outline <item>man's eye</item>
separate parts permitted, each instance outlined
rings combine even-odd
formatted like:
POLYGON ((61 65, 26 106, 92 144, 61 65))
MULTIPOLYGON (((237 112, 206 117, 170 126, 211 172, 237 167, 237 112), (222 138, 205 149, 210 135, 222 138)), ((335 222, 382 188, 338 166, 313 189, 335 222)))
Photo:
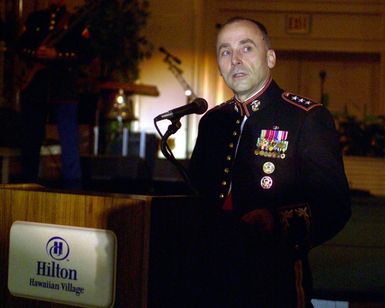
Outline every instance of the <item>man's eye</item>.
POLYGON ((244 46, 243 49, 244 52, 248 52, 252 50, 252 47, 250 46, 244 46))
POLYGON ((230 51, 228 50, 224 50, 221 52, 221 56, 226 56, 230 55, 230 51))

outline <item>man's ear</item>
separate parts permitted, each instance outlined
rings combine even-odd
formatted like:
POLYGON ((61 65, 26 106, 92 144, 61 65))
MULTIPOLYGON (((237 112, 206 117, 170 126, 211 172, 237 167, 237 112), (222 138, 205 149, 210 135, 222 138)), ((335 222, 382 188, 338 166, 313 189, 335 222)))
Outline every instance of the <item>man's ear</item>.
POLYGON ((267 63, 269 68, 271 69, 275 66, 276 60, 276 55, 274 50, 273 49, 269 49, 267 52, 267 63))

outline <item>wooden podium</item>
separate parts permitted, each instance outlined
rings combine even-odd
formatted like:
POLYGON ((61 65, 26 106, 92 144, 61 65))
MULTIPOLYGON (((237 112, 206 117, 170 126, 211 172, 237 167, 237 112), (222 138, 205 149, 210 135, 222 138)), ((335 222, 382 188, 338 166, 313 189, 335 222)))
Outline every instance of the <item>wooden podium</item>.
POLYGON ((199 203, 197 198, 180 196, 168 197, 158 197, 134 195, 87 193, 87 194, 48 190, 36 185, 2 185, 0 191, 0 307, 68 307, 63 305, 15 297, 11 295, 7 287, 9 239, 11 225, 15 220, 113 230, 117 237, 117 270, 115 307, 135 308, 146 307, 179 307, 178 301, 186 300, 190 279, 189 275, 193 259, 194 239, 200 226, 196 222, 199 217, 199 203))

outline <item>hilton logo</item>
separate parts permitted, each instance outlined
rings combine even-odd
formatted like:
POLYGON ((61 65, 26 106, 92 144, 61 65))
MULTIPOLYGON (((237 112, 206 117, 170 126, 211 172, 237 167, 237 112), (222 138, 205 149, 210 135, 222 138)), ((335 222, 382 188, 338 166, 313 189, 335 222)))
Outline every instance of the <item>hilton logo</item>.
POLYGON ((70 252, 70 249, 68 244, 63 238, 56 236, 49 239, 46 245, 46 250, 48 255, 52 257, 55 260, 59 261, 63 260, 67 258, 70 252))
POLYGON ((57 261, 63 261, 69 256, 70 252, 70 248, 67 242, 61 237, 56 236, 51 238, 47 241, 46 248, 46 253, 55 261, 48 262, 41 261, 37 261, 37 275, 42 276, 53 277, 72 280, 77 280, 77 272, 75 269, 65 268, 58 263, 54 262, 57 261))

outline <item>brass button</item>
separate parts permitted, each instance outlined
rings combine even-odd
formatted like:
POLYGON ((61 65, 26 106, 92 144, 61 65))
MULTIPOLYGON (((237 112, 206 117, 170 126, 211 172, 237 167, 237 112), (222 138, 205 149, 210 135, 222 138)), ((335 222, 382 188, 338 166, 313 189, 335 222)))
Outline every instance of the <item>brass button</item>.
POLYGON ((226 158, 229 162, 232 158, 231 155, 227 155, 226 158))
POLYGON ((230 143, 229 146, 229 148, 233 148, 234 147, 234 143, 230 143))
POLYGON ((236 131, 234 131, 233 134, 233 136, 237 136, 238 132, 236 131))
POLYGON ((236 124, 240 124, 242 122, 239 120, 240 119, 236 120, 236 124))
POLYGON ((223 199, 224 198, 224 194, 222 192, 219 196, 219 198, 223 199))
POLYGON ((229 168, 225 168, 224 171, 225 173, 229 173, 230 171, 230 169, 229 168))
POLYGON ((227 182, 226 181, 222 181, 221 185, 222 183, 222 186, 226 186, 227 184, 227 182))

